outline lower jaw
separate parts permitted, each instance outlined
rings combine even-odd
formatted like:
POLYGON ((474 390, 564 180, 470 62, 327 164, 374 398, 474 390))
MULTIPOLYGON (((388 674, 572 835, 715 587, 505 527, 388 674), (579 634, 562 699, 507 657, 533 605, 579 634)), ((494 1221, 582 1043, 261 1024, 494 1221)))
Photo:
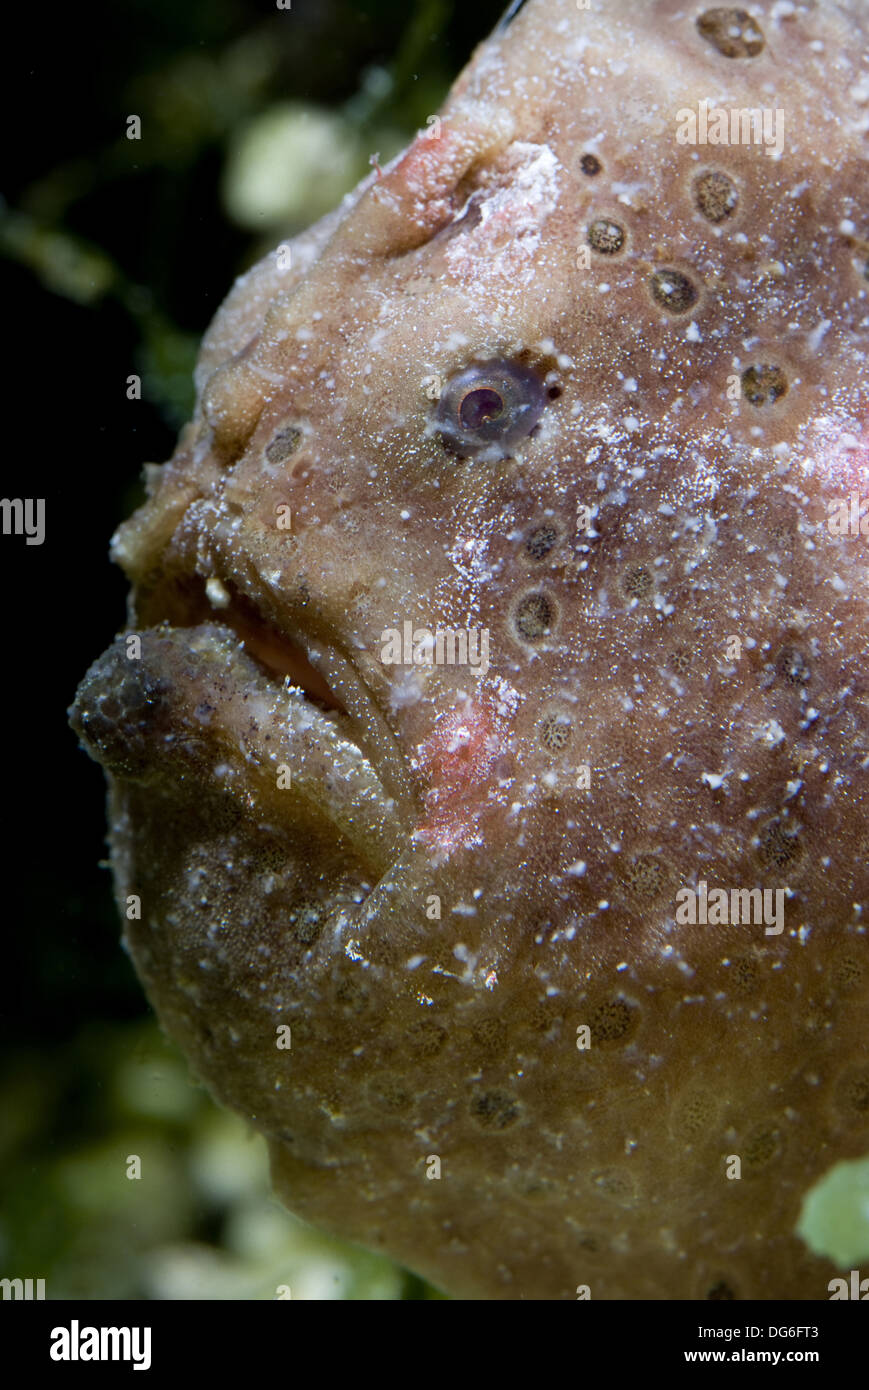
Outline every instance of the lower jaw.
POLYGON ((380 876, 398 854, 404 833, 394 805, 369 762, 348 733, 346 716, 321 709, 299 690, 269 678, 225 626, 208 623, 189 628, 160 627, 119 638, 85 675, 71 712, 71 722, 90 753, 116 781, 146 787, 151 796, 182 803, 214 800, 275 828, 276 832, 303 833, 343 844, 345 851, 358 856, 370 875, 380 876))
POLYGON ((283 615, 279 624, 268 617, 270 594, 251 597, 227 579, 204 581, 199 574, 172 570, 160 576, 153 586, 145 585, 136 598, 137 621, 147 629, 206 630, 243 646, 254 670, 264 677, 270 689, 290 686, 314 711, 337 716, 332 723, 348 742, 360 746, 369 762, 375 765, 385 793, 394 798, 406 827, 415 821, 420 810, 419 795, 406 755, 368 685, 373 678, 376 686, 380 673, 364 652, 343 639, 339 624, 323 618, 305 628, 300 612, 283 615))
POLYGON ((286 1101, 265 1078, 274 1059, 277 1029, 286 1009, 316 1013, 324 981, 364 905, 406 850, 407 836, 372 766, 345 733, 346 717, 317 708, 302 693, 270 680, 225 627, 203 624, 190 628, 154 628, 116 641, 85 676, 70 714, 74 729, 108 775, 111 859, 126 945, 165 1030, 180 1044, 214 1093, 270 1135, 280 1134, 286 1123, 286 1101))

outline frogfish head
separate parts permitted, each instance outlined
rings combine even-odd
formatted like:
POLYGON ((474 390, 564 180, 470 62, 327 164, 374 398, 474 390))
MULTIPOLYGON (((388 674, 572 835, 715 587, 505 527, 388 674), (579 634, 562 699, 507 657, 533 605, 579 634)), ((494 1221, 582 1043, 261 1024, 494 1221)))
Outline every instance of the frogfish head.
POLYGON ((128 948, 160 1020, 214 1094, 268 1137, 276 1190, 303 1217, 405 1263, 460 1297, 638 1297, 823 1297, 831 1266, 794 1235, 802 1194, 836 1159, 859 1156, 869 1141, 869 1069, 854 1056, 869 1000, 866 633, 869 466, 865 363, 869 343, 866 10, 844 3, 798 11, 763 0, 747 12, 693 4, 530 0, 476 52, 439 114, 391 166, 374 172, 336 212, 241 276, 205 336, 196 370, 197 408, 168 464, 148 470, 149 500, 115 535, 112 553, 132 582, 128 627, 82 680, 72 726, 109 776, 112 867, 128 948))

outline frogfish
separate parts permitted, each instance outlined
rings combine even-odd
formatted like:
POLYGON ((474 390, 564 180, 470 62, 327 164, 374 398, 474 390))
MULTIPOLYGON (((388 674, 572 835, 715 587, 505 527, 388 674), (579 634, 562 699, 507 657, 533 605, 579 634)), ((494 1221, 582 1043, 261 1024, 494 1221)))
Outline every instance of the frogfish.
POLYGON ((111 863, 127 948, 161 1024, 211 1093, 267 1138, 275 1193, 300 1218, 403 1264, 454 1297, 473 1299, 824 1299, 838 1265, 797 1232, 805 1194, 837 1165, 869 1153, 869 876, 869 671, 866 664, 869 534, 869 10, 857 0, 758 0, 745 10, 676 0, 533 0, 513 5, 410 146, 309 229, 238 278, 201 342, 195 412, 166 465, 146 467, 148 499, 116 532, 111 552, 131 582, 127 627, 84 676, 70 718, 108 778, 111 863))

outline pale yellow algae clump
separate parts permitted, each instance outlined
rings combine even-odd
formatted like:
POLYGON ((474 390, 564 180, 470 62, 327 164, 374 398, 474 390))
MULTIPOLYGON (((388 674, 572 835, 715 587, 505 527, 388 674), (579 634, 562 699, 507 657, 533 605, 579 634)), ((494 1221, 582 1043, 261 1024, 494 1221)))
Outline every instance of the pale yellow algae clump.
POLYGON ((797 1230, 813 1253, 827 1256, 843 1269, 869 1259, 869 1157, 861 1159, 838 1163, 814 1185, 805 1198, 797 1230))

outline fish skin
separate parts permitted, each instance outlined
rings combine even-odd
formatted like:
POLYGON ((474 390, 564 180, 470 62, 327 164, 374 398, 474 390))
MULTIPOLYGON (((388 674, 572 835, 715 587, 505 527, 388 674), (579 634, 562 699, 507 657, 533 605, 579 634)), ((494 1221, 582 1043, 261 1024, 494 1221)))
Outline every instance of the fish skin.
POLYGON ((301 1217, 400 1261, 459 1298, 602 1298, 825 1298, 834 1269, 793 1234, 805 1191, 833 1165, 869 1149, 867 875, 866 537, 831 532, 830 505, 869 486, 865 362, 869 344, 868 13, 860 4, 752 4, 764 44, 757 56, 729 58, 697 29, 704 5, 614 0, 585 12, 566 0, 531 0, 471 58, 434 125, 332 216, 238 280, 202 342, 194 419, 112 548, 132 583, 129 630, 143 638, 132 660, 123 636, 84 678, 71 722, 109 774, 112 859, 120 912, 138 894, 142 919, 125 920, 126 943, 161 1022, 214 1094, 268 1137, 275 1191, 301 1217), (438 434, 436 398, 471 362, 530 365, 553 394, 532 434, 507 451, 462 455, 438 434), (787 888, 783 927, 675 925, 676 892, 703 881, 728 888, 787 888), (753 145, 679 145, 679 114, 708 98, 717 107, 782 109, 786 130, 780 159, 753 145), (383 634, 406 623, 488 631, 490 668, 385 666, 383 634), (325 710, 282 683, 281 638, 304 651, 335 697, 325 710), (702 215, 693 181, 703 170, 724 174, 739 200, 719 223, 702 215), (684 315, 668 314, 649 287, 660 268, 684 275, 698 298, 684 315), (550 631, 527 642, 515 627, 525 595, 545 595, 550 631), (604 219, 625 232, 620 252, 586 252, 588 227, 604 219), (788 391, 768 406, 745 398, 771 377, 742 375, 776 368, 788 391), (549 551, 530 538, 555 531, 549 551))

